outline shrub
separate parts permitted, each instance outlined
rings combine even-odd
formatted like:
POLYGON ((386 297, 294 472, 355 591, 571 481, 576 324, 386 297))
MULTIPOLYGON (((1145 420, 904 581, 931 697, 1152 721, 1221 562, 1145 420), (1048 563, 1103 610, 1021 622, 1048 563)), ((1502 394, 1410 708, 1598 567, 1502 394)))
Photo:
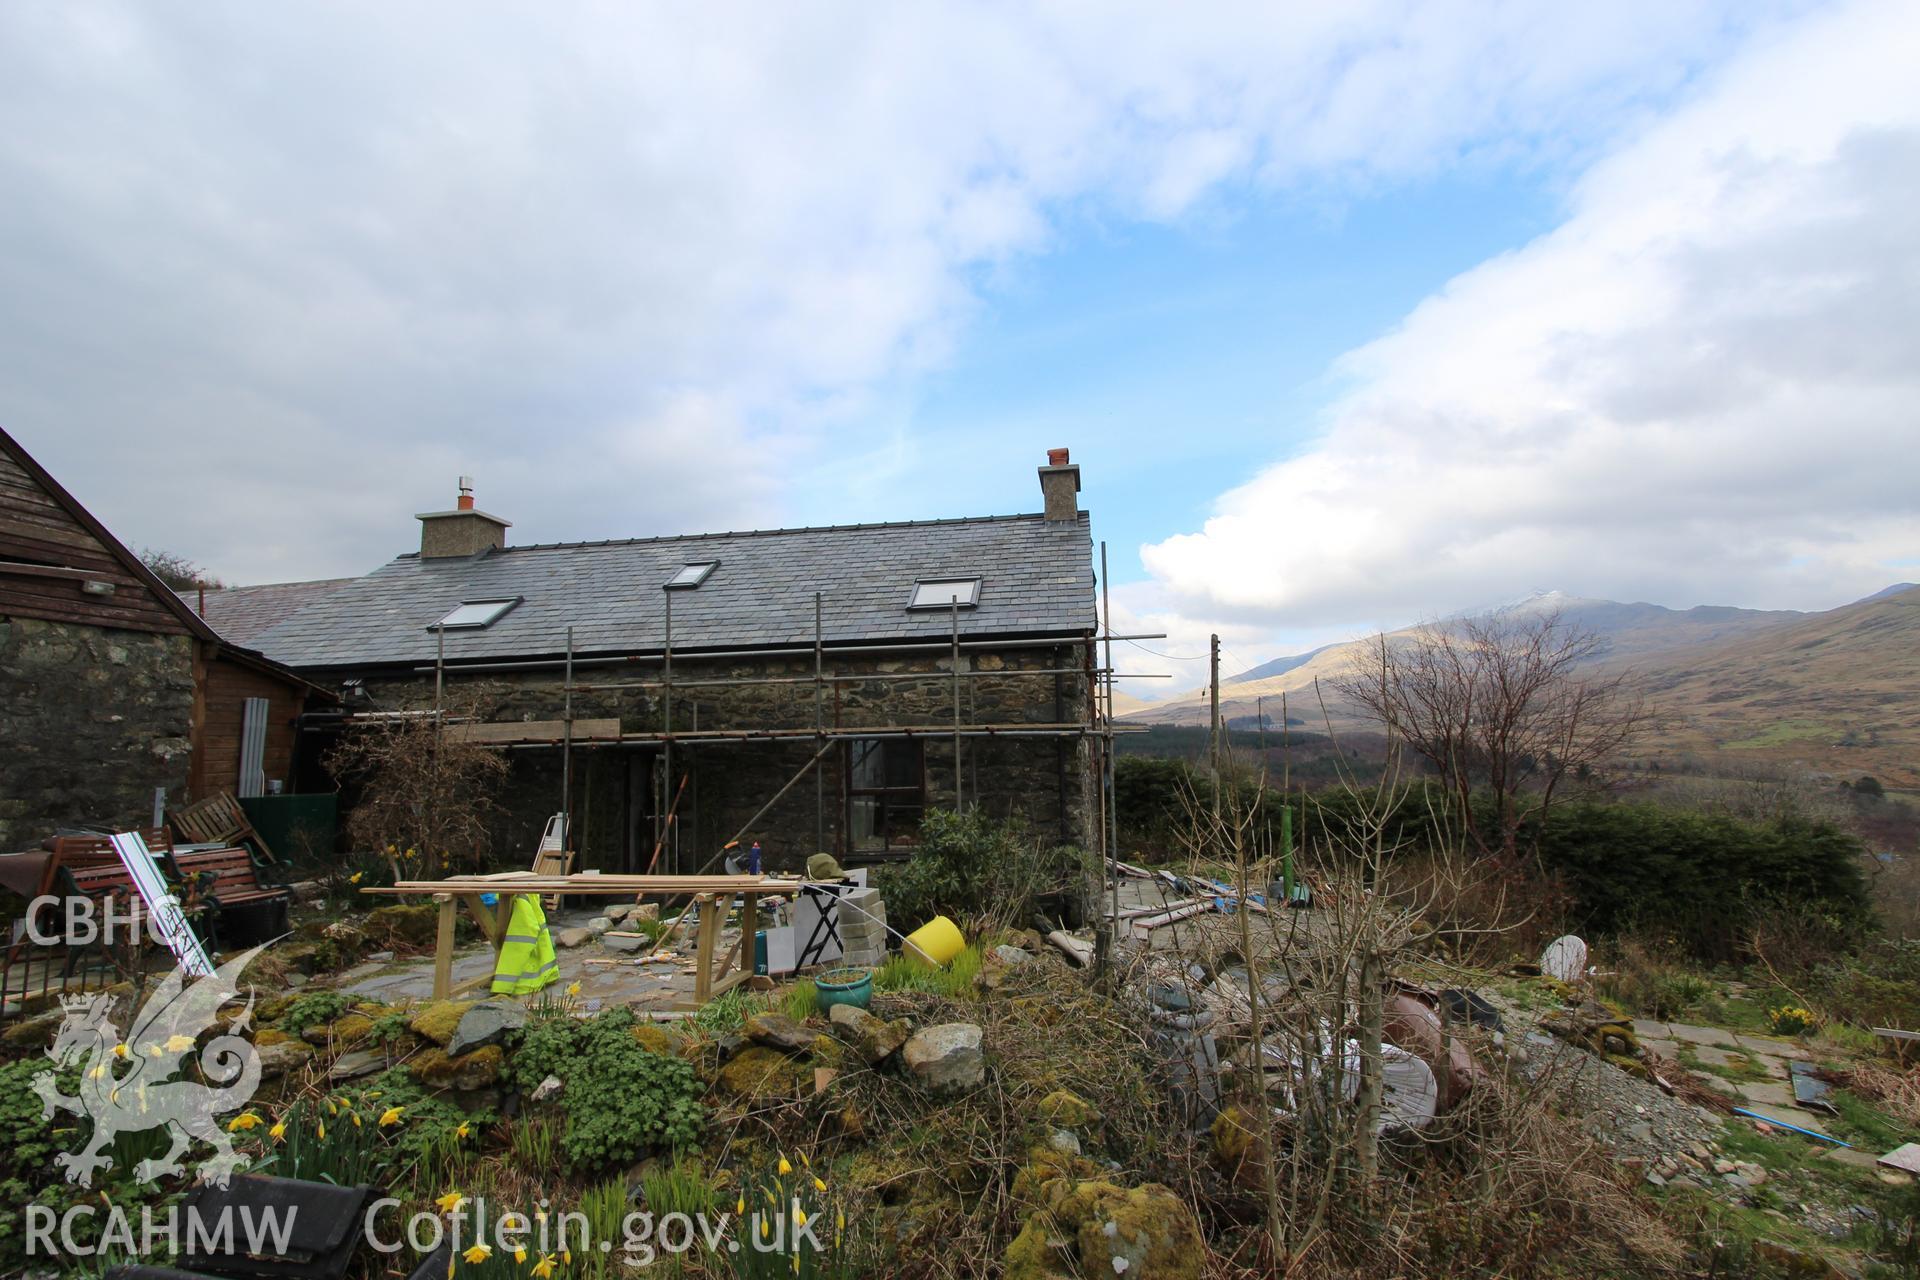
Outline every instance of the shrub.
POLYGON ((636 1016, 625 1008, 609 1011, 583 1023, 557 1017, 537 1019, 526 1028, 512 1062, 515 1081, 530 1088, 552 1074, 565 1084, 561 1099, 567 1118, 560 1145, 568 1166, 576 1172, 587 1172, 631 1162, 650 1146, 681 1148, 696 1141, 704 1120, 700 1085, 690 1064, 678 1058, 645 1050, 634 1037, 636 1016))
POLYGON ((1816 1028, 1817 1016, 1803 1007, 1787 1005, 1774 1008, 1768 1011, 1769 1026, 1775 1034, 1783 1036, 1799 1036, 1816 1028))
POLYGON ((974 810, 962 813, 938 810, 928 813, 921 826, 920 845, 907 862, 882 868, 875 881, 887 903, 889 919, 904 932, 941 914, 960 920, 984 917, 1024 923, 1049 896, 1073 889, 1079 874, 1082 854, 1071 847, 1044 848, 1019 823, 995 821, 974 810))

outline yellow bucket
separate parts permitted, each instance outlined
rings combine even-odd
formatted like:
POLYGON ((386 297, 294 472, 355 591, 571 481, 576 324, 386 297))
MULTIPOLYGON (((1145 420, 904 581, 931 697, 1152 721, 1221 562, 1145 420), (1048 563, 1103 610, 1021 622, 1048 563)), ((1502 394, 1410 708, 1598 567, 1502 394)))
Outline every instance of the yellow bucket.
POLYGON ((945 967, 965 948, 965 939, 954 922, 945 916, 937 916, 905 938, 905 951, 914 955, 937 967, 945 967))

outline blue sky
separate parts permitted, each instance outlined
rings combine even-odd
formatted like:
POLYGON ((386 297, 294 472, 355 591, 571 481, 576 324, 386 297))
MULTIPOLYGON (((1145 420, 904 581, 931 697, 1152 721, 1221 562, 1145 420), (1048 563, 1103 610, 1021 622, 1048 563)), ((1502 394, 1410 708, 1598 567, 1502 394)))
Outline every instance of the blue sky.
MULTIPOLYGON (((1517 172, 1485 166, 1397 186, 1389 191, 1308 199, 1244 190, 1225 194, 1179 225, 1119 225, 1084 218, 1062 230, 1055 246, 982 282, 982 303, 946 367, 918 379, 912 403, 887 405, 873 420, 875 434, 910 433, 914 483, 901 488, 885 513, 895 519, 927 514, 929 494, 949 513, 1035 509, 1034 468, 1050 445, 1067 444, 1083 470, 1083 504, 1095 509, 1115 583, 1142 580, 1138 547, 1199 525, 1223 487, 1310 441, 1338 386, 1331 369, 1339 356, 1380 334, 1452 276, 1551 227, 1562 184, 1550 171, 1517 172)), ((834 519, 839 495, 823 486, 801 513, 808 522, 834 519)))
POLYGON ((186 7, 20 0, 0 20, 0 421, 130 543, 180 552, 239 584, 361 573, 415 544, 414 512, 446 506, 462 473, 523 542, 1030 510, 1045 449, 1071 446, 1112 561, 1117 621, 1192 654, 1216 631, 1245 662, 1542 590, 1662 603, 1828 608, 1910 575, 1920 533, 1909 477, 1920 469, 1920 80, 1911 73, 1920 12, 1897 0, 1631 0, 1584 8, 1524 0, 1361 0, 1337 6, 1157 5, 468 6, 454 0, 186 7))

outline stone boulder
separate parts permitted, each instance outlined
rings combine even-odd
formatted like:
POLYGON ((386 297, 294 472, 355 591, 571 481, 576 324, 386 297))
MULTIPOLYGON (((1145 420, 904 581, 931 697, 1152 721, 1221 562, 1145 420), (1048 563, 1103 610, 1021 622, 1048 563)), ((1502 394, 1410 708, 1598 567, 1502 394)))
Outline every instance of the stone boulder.
POLYGON ((569 949, 577 947, 591 940, 594 936, 588 929, 576 927, 562 928, 553 934, 555 945, 561 949, 569 949))
POLYGON ((313 1059, 313 1050, 301 1041, 288 1040, 262 1046, 255 1045, 262 1081, 277 1078, 303 1067, 313 1059))
POLYGON ((985 1079, 985 1058, 982 1046, 982 1027, 969 1023, 949 1023, 924 1028, 909 1037, 902 1050, 902 1057, 910 1073, 921 1086, 936 1094, 949 1095, 964 1093, 978 1087, 985 1079))
POLYGON ((911 1034, 911 1026, 904 1019, 884 1020, 863 1009, 850 1005, 834 1005, 830 1011, 829 1020, 833 1027, 852 1047, 869 1066, 876 1066, 897 1052, 906 1042, 911 1034))
POLYGON ((484 1089, 500 1080, 504 1059, 503 1050, 497 1045, 490 1045, 460 1056, 450 1056, 443 1050, 430 1047, 415 1055, 408 1064, 416 1079, 432 1088, 465 1091, 484 1089))
POLYGON ((445 1047, 449 1056, 458 1057, 485 1046, 500 1044, 512 1033, 525 1027, 529 1016, 523 1006, 515 1002, 490 1000, 472 1006, 463 1014, 445 1047))
POLYGON ((391 946, 428 947, 435 944, 438 925, 438 907, 431 902, 419 904, 398 904, 377 908, 366 919, 366 935, 391 946))
POLYGON ((765 1012, 749 1016, 743 1024, 743 1032, 753 1043, 794 1055, 805 1054, 812 1049, 816 1034, 791 1018, 779 1013, 765 1012))

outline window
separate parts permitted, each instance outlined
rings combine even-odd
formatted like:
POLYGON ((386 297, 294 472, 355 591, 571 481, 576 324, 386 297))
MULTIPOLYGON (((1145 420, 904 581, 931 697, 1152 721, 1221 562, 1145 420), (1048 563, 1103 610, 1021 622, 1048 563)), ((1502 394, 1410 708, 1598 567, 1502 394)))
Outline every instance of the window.
POLYGON ((520 603, 522 597, 463 602, 428 629, 482 629, 492 624, 520 603))
POLYGON ((846 743, 847 852, 869 852, 914 845, 925 808, 923 743, 916 739, 856 739, 846 743))
POLYGON ((980 584, 980 578, 951 578, 945 579, 923 580, 916 582, 908 609, 946 609, 956 605, 963 608, 971 608, 977 604, 980 584))
POLYGON ((687 564, 665 584, 667 589, 693 589, 701 585, 717 566, 718 562, 697 562, 687 564))

